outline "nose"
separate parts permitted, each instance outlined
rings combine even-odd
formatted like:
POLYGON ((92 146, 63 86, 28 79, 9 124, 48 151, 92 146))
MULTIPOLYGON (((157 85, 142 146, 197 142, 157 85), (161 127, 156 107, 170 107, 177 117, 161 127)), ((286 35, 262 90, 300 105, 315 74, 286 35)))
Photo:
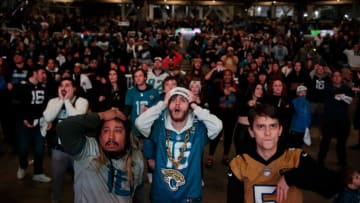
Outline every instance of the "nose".
POLYGON ((180 103, 180 99, 176 98, 175 103, 175 105, 179 105, 180 103))
POLYGON ((111 131, 109 134, 109 140, 114 140, 115 135, 114 131, 111 131))
POLYGON ((270 134, 270 129, 271 128, 267 127, 265 129, 265 136, 269 136, 270 134))

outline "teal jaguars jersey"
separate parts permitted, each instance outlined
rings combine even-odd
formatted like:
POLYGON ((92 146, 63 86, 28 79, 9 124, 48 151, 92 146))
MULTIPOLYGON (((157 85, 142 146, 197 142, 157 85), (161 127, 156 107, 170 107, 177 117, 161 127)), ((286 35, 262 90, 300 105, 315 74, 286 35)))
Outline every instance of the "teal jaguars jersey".
POLYGON ((131 88, 127 91, 125 99, 125 105, 133 107, 132 108, 130 116, 130 120, 133 128, 132 128, 135 135, 139 136, 139 134, 134 124, 135 123, 135 119, 144 111, 144 108, 148 108, 156 104, 159 100, 159 95, 157 91, 155 89, 150 86, 145 90, 143 91, 138 90, 135 86, 131 88))
POLYGON ((193 127, 179 135, 175 132, 169 131, 169 139, 167 139, 167 130, 164 125, 164 120, 163 115, 155 121, 150 137, 154 142, 156 146, 156 169, 154 170, 153 179, 151 190, 152 198, 152 202, 161 203, 176 202, 180 203, 191 202, 201 202, 202 197, 201 174, 201 162, 203 150, 208 141, 206 126, 200 121, 194 119, 193 127), (185 149, 182 160, 177 164, 173 164, 167 155, 171 154, 172 158, 177 160, 185 146, 185 149), (185 139, 187 132, 189 136, 188 140, 185 139))

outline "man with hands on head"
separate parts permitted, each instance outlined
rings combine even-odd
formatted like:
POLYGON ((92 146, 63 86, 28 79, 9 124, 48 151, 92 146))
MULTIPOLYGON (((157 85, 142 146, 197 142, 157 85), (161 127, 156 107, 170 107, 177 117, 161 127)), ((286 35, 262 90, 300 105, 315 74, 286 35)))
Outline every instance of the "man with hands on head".
POLYGON ((75 203, 92 203, 105 202, 109 203, 128 202, 143 202, 143 171, 144 167, 141 152, 132 144, 132 140, 130 136, 130 125, 125 115, 115 107, 107 111, 96 113, 91 113, 70 117, 59 124, 57 128, 57 133, 60 138, 64 151, 72 155, 74 159, 74 169, 75 173, 74 182, 75 203))
POLYGON ((251 203, 273 202, 290 203, 299 203, 303 202, 302 193, 301 189, 309 190, 318 193, 323 196, 329 198, 341 190, 341 182, 339 177, 336 173, 325 168, 319 165, 306 153, 300 149, 284 149, 278 146, 278 141, 282 131, 282 125, 280 121, 278 112, 273 106, 265 104, 266 105, 258 105, 249 111, 249 133, 251 137, 255 139, 255 144, 249 152, 240 154, 233 159, 230 163, 230 171, 228 175, 229 181, 228 185, 227 200, 228 203, 251 203))
POLYGON ((222 122, 218 118, 196 104, 191 91, 181 87, 177 87, 166 93, 164 101, 159 101, 157 104, 138 116, 135 121, 135 125, 141 134, 151 139, 155 144, 155 167, 151 191, 151 198, 152 202, 160 203, 175 202, 202 202, 201 173, 201 162, 203 150, 209 139, 214 139, 218 135, 222 128, 222 122))

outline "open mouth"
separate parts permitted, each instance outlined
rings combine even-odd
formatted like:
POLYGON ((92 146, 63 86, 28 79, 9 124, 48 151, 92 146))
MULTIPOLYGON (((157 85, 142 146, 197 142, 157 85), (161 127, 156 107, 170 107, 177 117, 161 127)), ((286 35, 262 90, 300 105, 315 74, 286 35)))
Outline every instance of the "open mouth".
POLYGON ((105 146, 111 147, 112 146, 119 146, 119 143, 113 141, 110 141, 106 142, 105 146))

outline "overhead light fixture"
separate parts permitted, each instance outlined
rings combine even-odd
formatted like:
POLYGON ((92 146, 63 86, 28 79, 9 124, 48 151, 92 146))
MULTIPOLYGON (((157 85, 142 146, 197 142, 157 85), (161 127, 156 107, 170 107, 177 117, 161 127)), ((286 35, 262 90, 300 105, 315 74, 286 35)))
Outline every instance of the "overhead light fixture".
POLYGON ((316 10, 314 13, 316 19, 317 18, 319 17, 319 11, 316 10))

